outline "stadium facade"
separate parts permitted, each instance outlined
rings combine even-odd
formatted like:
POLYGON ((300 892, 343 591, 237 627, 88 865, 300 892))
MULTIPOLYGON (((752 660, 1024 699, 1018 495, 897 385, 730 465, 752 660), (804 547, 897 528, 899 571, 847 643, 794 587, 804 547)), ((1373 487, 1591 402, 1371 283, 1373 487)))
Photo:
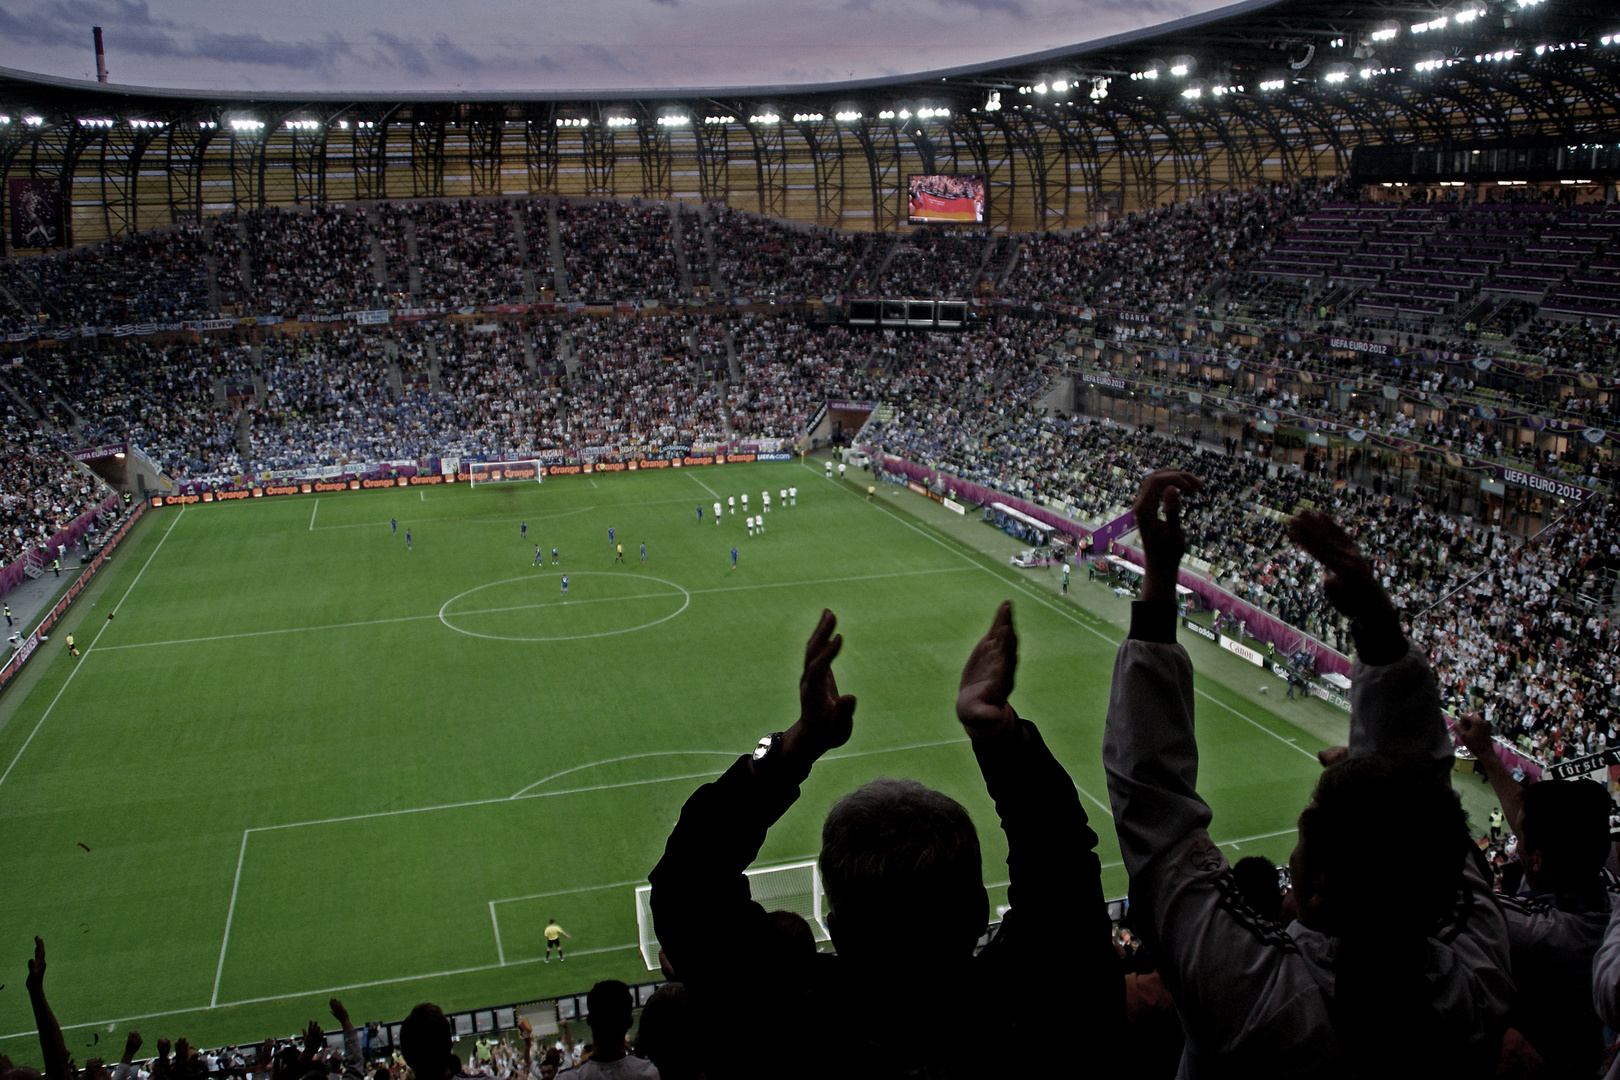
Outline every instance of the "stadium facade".
POLYGON ((359 200, 542 195, 724 201, 737 208, 833 228, 887 231, 906 225, 906 177, 924 172, 982 176, 987 184, 986 225, 995 230, 1066 229, 1205 193, 1349 171, 1360 148, 1382 148, 1366 160, 1378 177, 1509 176, 1516 167, 1603 181, 1620 171, 1620 18, 1609 4, 1579 0, 1469 0, 1454 7, 1313 0, 1251 0, 1138 32, 993 63, 900 77, 814 85, 664 91, 528 92, 415 96, 205 92, 108 85, 0 69, 0 180, 56 179, 67 196, 61 241, 68 246, 235 209, 359 200))

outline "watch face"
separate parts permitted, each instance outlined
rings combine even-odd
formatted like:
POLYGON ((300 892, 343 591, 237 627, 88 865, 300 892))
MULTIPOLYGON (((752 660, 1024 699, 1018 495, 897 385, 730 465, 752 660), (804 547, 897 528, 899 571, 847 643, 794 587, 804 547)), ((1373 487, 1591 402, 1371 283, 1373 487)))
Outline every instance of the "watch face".
POLYGON ((763 760, 769 752, 773 741, 769 735, 760 739, 753 753, 753 760, 757 762, 763 760))

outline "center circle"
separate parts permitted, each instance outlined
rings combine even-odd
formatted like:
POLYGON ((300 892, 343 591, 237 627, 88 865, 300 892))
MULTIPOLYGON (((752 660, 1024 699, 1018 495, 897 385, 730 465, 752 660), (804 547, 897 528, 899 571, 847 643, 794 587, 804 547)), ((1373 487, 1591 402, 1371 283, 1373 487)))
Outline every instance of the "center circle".
POLYGON ((439 608, 439 620, 449 629, 472 637, 521 642, 560 642, 605 637, 647 629, 677 617, 690 605, 690 592, 674 582, 643 574, 580 571, 567 573, 571 586, 569 596, 560 595, 561 572, 526 575, 480 585, 451 597, 439 608), (657 617, 627 625, 615 624, 644 616, 651 604, 657 617), (531 630, 535 633, 489 632, 531 630), (462 610, 451 609, 465 599, 462 610), (651 582, 668 589, 649 588, 651 582), (570 629, 577 632, 542 633, 570 629), (488 628, 475 629, 457 622, 488 628), (575 586, 577 579, 591 579, 575 586))

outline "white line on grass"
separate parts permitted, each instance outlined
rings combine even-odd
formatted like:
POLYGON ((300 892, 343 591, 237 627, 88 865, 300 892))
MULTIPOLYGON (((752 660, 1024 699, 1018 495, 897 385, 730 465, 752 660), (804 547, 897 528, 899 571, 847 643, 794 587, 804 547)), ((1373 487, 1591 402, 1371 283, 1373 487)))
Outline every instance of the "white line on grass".
MULTIPOLYGON (((1230 840, 1214 841, 1218 847, 1238 847, 1242 844, 1287 835, 1294 835, 1298 830, 1294 828, 1287 829, 1230 840)), ((1100 868, 1105 870, 1124 867, 1123 861, 1113 861, 1100 864, 1100 868)), ((1009 885, 1011 881, 1000 881, 986 884, 986 888, 997 888, 1009 885)))
POLYGON ((496 901, 491 900, 488 904, 493 927, 499 965, 503 968, 506 964, 495 905, 496 901))
MULTIPOLYGON (((106 651, 201 643, 225 640, 341 629, 440 619, 440 614, 416 615, 310 626, 134 643, 104 647, 102 651, 106 651)), ((962 572, 969 567, 945 568, 787 582, 775 582, 689 590, 693 595, 821 585, 890 578, 962 572)), ((547 601, 534 604, 451 612, 452 617, 562 606, 562 601, 547 601)), ((674 596, 671 592, 569 601, 569 606, 607 601, 674 596)), ((340 528, 344 526, 330 526, 325 528, 340 528)))
MULTIPOLYGON (((878 503, 871 503, 873 507, 900 523, 971 563, 998 580, 1011 585, 1051 610, 1106 641, 1117 646, 1120 642, 1052 603, 1047 598, 1017 579, 1008 579, 981 563, 974 557, 964 553, 890 511, 878 503)), ((1194 686, 1195 693, 1218 705, 1292 749, 1314 761, 1318 760, 1316 755, 1203 690, 1194 686)), ((859 499, 857 493, 841 487, 846 494, 859 499)), ((816 475, 814 470, 805 464, 806 469, 816 475)))
POLYGON ((100 637, 128 597, 164 544, 188 507, 183 506, 165 533, 112 611, 80 658, 79 664, 75 665, 43 714, 0 778, 0 785, 3 785, 18 761, 44 723, 95 647, 100 637))
POLYGON ((320 499, 317 497, 314 501, 309 526, 309 531, 314 531, 316 516, 320 499))
MULTIPOLYGON (((597 766, 642 758, 661 756, 702 755, 737 756, 735 751, 694 750, 648 752, 587 763, 545 778, 511 796, 345 816, 249 828, 244 831, 216 975, 214 992, 209 1008, 218 1007, 218 990, 240 885, 241 872, 249 835, 254 833, 479 806, 522 799, 531 799, 610 790, 718 776, 725 770, 709 770, 672 776, 603 784, 545 792, 531 793, 533 788, 564 775, 597 766)), ((916 750, 970 742, 965 736, 951 739, 827 755, 822 760, 841 760, 916 750)), ((616 886, 610 885, 560 891, 556 895, 571 891, 588 891, 616 886)))
POLYGON ((232 895, 219 957, 211 997, 210 1008, 217 1004, 219 987, 234 914, 234 907, 239 887, 248 838, 248 832, 244 830, 235 872, 232 895))
POLYGON ((711 488, 700 480, 692 472, 685 472, 684 475, 691 479, 701 487, 712 495, 717 501, 722 497, 711 488))

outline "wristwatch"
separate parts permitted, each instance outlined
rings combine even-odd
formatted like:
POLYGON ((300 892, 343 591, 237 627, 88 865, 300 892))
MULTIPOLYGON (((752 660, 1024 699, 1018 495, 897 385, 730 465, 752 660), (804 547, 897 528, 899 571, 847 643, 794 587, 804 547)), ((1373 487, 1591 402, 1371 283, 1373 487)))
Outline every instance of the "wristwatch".
POLYGON ((763 765, 779 757, 784 733, 779 731, 768 734, 759 740, 752 754, 752 761, 755 766, 763 765))

